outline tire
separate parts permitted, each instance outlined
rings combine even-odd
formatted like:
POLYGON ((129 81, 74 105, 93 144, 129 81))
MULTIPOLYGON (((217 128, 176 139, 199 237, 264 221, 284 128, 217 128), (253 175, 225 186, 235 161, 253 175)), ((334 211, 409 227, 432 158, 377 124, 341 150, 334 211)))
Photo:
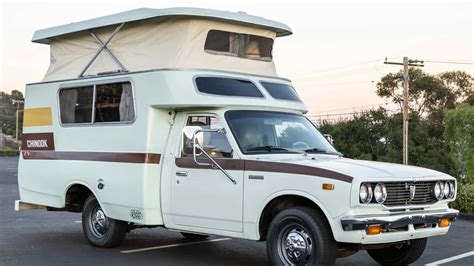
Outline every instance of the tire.
POLYGON ((273 265, 334 265, 337 254, 337 247, 330 228, 324 216, 318 212, 310 208, 304 207, 295 207, 280 212, 272 221, 269 227, 267 237, 267 253, 270 260, 273 265), (301 244, 299 254, 294 245, 289 245, 290 243, 295 244, 301 244))
POLYGON ((92 194, 85 200, 82 216, 82 225, 84 234, 86 238, 93 246, 105 248, 115 247, 121 244, 127 231, 127 223, 122 221, 112 219, 106 216, 96 198, 92 194))
POLYGON ((185 238, 189 240, 197 241, 198 240, 204 240, 210 237, 208 235, 204 235, 188 233, 181 232, 180 234, 185 238))
POLYGON ((374 260, 383 265, 407 265, 412 263, 416 261, 423 253, 425 249, 427 242, 427 238, 411 240, 407 243, 399 246, 394 246, 386 248, 378 249, 371 249, 367 250, 368 253, 374 260))

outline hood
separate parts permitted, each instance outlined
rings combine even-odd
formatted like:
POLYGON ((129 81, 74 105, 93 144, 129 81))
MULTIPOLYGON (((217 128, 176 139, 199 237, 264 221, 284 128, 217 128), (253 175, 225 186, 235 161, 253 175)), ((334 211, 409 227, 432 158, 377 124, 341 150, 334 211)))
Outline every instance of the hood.
POLYGON ((406 179, 447 176, 446 174, 433 170, 425 168, 399 164, 349 159, 331 156, 313 156, 315 157, 284 159, 276 160, 282 163, 288 163, 313 167, 320 168, 336 172, 353 177, 355 179, 372 179, 387 178, 406 179))

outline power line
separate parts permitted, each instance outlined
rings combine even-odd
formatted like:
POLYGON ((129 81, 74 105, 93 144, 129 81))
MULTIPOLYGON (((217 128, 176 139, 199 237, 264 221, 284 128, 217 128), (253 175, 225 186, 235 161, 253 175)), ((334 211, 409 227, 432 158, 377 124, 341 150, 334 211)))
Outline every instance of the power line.
POLYGON ((462 62, 450 61, 446 61, 430 60, 424 60, 424 62, 435 63, 453 64, 455 64, 470 65, 474 65, 474 62, 462 62))
POLYGON ((322 110, 319 112, 318 113, 326 112, 337 111, 346 110, 355 109, 359 109, 373 107, 387 105, 391 103, 385 102, 387 103, 382 103, 369 105, 365 105, 349 107, 339 108, 336 109, 322 110))
POLYGON ((384 60, 382 59, 376 59, 378 60, 373 60, 361 62, 353 64, 347 65, 331 68, 321 70, 317 71, 313 71, 309 72, 300 73, 298 74, 302 76, 311 75, 317 75, 323 73, 341 70, 342 69, 353 68, 351 67, 357 66, 369 64, 378 62, 384 60))

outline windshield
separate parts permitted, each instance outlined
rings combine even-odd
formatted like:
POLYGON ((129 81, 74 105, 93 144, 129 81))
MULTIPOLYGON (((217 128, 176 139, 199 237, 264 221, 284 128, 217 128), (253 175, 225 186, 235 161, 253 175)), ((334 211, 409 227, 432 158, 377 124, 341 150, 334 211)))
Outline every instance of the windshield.
POLYGON ((339 154, 334 148, 323 136, 308 119, 301 115, 285 113, 264 111, 228 111, 226 114, 227 121, 236 139, 241 150, 245 154, 282 153, 300 153, 304 152, 313 153, 318 153, 339 154))

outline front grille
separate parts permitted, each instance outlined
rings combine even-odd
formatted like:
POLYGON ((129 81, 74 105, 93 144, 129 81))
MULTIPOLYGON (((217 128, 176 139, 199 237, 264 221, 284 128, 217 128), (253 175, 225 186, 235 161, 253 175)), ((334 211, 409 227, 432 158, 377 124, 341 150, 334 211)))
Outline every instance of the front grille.
POLYGON ((387 191, 387 199, 383 204, 387 206, 419 205, 432 204, 438 201, 434 195, 433 191, 436 181, 430 181, 428 182, 392 182, 384 183, 386 187, 387 191), (414 197, 410 200, 410 186, 415 186, 415 193, 414 197))

